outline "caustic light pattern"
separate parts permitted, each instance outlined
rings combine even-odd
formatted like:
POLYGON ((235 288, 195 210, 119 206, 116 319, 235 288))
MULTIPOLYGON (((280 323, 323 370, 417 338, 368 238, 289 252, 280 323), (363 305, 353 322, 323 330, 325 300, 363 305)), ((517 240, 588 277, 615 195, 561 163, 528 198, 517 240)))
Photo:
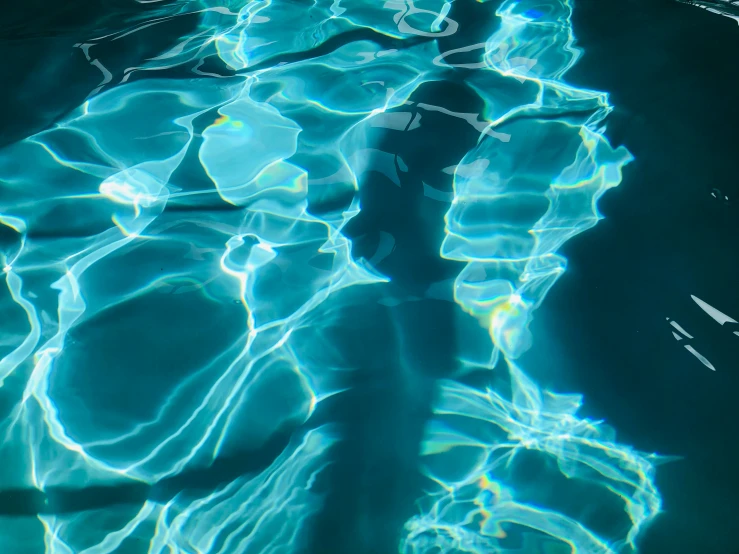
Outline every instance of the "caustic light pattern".
POLYGON ((325 399, 343 393, 329 327, 336 326, 348 291, 390 280, 369 261, 354 255, 345 227, 363 209, 358 198, 368 172, 381 172, 396 180, 403 161, 375 148, 377 129, 422 129, 424 112, 465 119, 480 139, 450 170, 454 192, 448 197, 428 186, 427 195, 449 204, 439 257, 459 263, 453 301, 485 330, 473 344, 462 343, 457 354, 466 370, 488 372, 488 385, 480 388, 460 380, 441 380, 421 448, 426 487, 416 515, 403 524, 400 553, 569 552, 596 554, 634 551, 639 533, 660 511, 660 496, 653 481, 656 458, 618 443, 610 428, 577 415, 582 398, 542 390, 515 361, 531 346, 530 319, 567 264, 558 251, 568 239, 598 223, 598 197, 619 183, 629 152, 611 148, 602 133, 609 107, 607 94, 568 85, 564 75, 577 61, 568 0, 488 1, 491 33, 484 42, 443 50, 444 38, 466 36, 451 1, 318 0, 314 2, 201 0, 166 8, 160 16, 78 46, 104 79, 85 103, 54 126, 0 151, 0 264, 3 268, 0 403, 2 421, 1 490, 31 491, 27 517, 0 520, 0 551, 22 554, 195 553, 301 553, 322 500, 314 487, 340 434, 316 414, 325 399), (97 46, 183 16, 198 16, 199 26, 174 47, 142 65, 114 75, 96 55, 97 46), (447 80, 459 74, 485 106, 480 114, 459 113, 441 106, 418 105, 412 96, 423 84, 447 80), (185 487, 177 479, 244 456, 254 459, 247 470, 223 470, 209 486, 185 487), (59 491, 103 491, 124 495, 110 508, 59 491), (585 494, 614 516, 600 519, 576 501, 585 494), (158 72, 190 66, 190 79, 165 79, 158 72))

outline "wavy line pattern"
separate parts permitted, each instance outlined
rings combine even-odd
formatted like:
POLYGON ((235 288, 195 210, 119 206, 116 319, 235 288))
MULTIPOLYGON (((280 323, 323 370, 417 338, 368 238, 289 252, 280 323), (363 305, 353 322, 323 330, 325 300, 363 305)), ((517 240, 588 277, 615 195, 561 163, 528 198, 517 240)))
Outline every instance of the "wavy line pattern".
POLYGON ((270 0, 200 0, 167 5, 154 17, 133 21, 127 29, 77 44, 103 79, 84 104, 52 127, 0 151, 0 258, 6 286, 0 298, 4 326, 0 341, 0 402, 3 412, 1 457, 16 461, 0 468, 0 488, 33 490, 43 494, 22 522, 0 533, 0 548, 21 554, 196 553, 288 553, 304 551, 310 520, 322 507, 314 486, 338 433, 313 418, 326 398, 342 393, 337 374, 343 369, 327 329, 340 322, 341 293, 389 281, 368 262, 354 255, 344 227, 362 210, 357 193, 367 172, 382 172, 395 182, 403 164, 375 147, 380 130, 417 128, 424 123, 401 112, 421 86, 457 74, 485 102, 482 114, 459 114, 442 106, 416 105, 421 109, 465 119, 481 134, 478 142, 453 168, 453 196, 436 191, 436 200, 450 201, 440 256, 463 264, 454 284, 454 301, 488 330, 484 337, 458 355, 469 371, 487 370, 491 384, 483 390, 455 380, 442 380, 422 448, 430 487, 417 516, 407 521, 399 547, 400 553, 531 552, 565 547, 587 554, 633 551, 638 533, 660 510, 660 497, 652 481, 656 459, 619 444, 604 425, 576 416, 582 398, 543 391, 513 362, 533 343, 527 325, 566 264, 558 248, 599 220, 596 203, 605 190, 618 184, 630 153, 611 148, 601 132, 610 107, 607 94, 568 86, 563 76, 576 61, 569 0, 511 0, 489 10, 496 29, 486 42, 440 51, 440 40, 465 31, 452 16, 462 1, 270 0), (198 17, 195 29, 166 51, 120 73, 109 69, 99 52, 182 17, 198 17), (557 497, 560 476, 622 502, 624 517, 591 529, 590 516, 557 497), (175 484, 184 475, 196 475, 223 460, 270 449, 282 436, 290 436, 269 459, 203 488, 175 484), (61 492, 109 486, 137 492, 110 507, 67 508, 61 492), (547 466, 520 479, 532 462, 547 466))
MULTIPOLYGON (((475 69, 517 78, 531 100, 490 120, 491 128, 512 138, 501 141, 485 135, 454 170, 454 198, 447 214, 442 256, 467 263, 455 281, 455 301, 488 329, 492 344, 486 356, 477 348, 461 355, 471 369, 487 368, 496 373, 497 386, 480 389, 453 381, 442 382, 425 442, 426 474, 436 485, 424 502, 425 511, 408 522, 402 552, 559 552, 608 553, 634 551, 639 530, 660 512, 661 498, 653 482, 655 455, 643 455, 615 442, 612 431, 600 423, 577 417, 582 397, 542 391, 514 362, 533 343, 528 327, 534 311, 566 267, 566 259, 556 252, 571 237, 595 225, 600 217, 595 204, 604 191, 620 183, 622 167, 632 158, 623 148, 611 149, 600 128, 610 109, 606 94, 571 87, 562 78, 578 57, 570 24, 570 2, 519 1, 503 3, 497 10, 502 26, 485 44, 485 65, 475 69), (591 483, 593 489, 610 492, 620 500, 628 520, 616 518, 593 529, 586 525, 588 518, 557 494, 568 495, 566 484, 555 485, 558 475, 591 483), (535 463, 538 471, 526 474, 526 486, 520 484, 522 469, 535 463)), ((494 94, 484 95, 485 86, 475 86, 489 105, 494 105, 494 94)))

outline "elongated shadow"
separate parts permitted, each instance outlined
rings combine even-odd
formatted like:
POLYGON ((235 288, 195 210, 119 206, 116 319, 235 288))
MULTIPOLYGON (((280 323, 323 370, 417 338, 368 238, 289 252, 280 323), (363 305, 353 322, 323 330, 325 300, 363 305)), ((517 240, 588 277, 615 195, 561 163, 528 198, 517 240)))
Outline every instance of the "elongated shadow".
POLYGON ((201 491, 205 497, 216 489, 241 477, 259 473, 270 465, 289 444, 290 433, 281 433, 274 436, 259 449, 239 452, 217 458, 210 466, 188 470, 150 485, 138 482, 110 485, 95 485, 82 488, 72 487, 50 487, 44 491, 30 488, 20 488, 0 490, 0 516, 13 516, 59 515, 124 505, 139 506, 147 501, 165 504, 184 491, 196 492, 201 491))
POLYGON ((419 453, 424 427, 430 414, 436 380, 450 375, 456 366, 455 318, 460 316, 452 297, 452 282, 460 269, 459 264, 442 259, 438 253, 444 234, 444 218, 452 193, 452 176, 442 170, 456 164, 477 140, 479 133, 466 121, 439 111, 419 109, 418 104, 442 107, 451 112, 468 113, 482 109, 481 101, 465 86, 445 81, 423 84, 410 98, 412 103, 394 110, 409 122, 403 130, 385 130, 379 144, 372 145, 376 154, 364 176, 360 191, 361 213, 349 223, 348 233, 353 242, 355 257, 364 257, 392 281, 363 292, 361 302, 350 302, 340 319, 344 323, 333 331, 332 340, 341 350, 347 369, 344 385, 347 391, 328 403, 323 416, 339 422, 343 438, 334 450, 332 463, 319 486, 326 494, 325 507, 315 524, 310 552, 368 554, 396 552, 404 522, 415 513, 415 502, 422 493, 419 453))

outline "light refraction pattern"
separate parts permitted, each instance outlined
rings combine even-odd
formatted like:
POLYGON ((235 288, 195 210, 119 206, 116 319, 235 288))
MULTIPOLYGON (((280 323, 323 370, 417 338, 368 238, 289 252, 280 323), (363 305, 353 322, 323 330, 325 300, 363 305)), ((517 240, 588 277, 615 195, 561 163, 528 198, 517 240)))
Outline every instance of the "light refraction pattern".
POLYGON ((633 549, 638 532, 660 511, 660 497, 652 481, 656 459, 619 444, 604 425, 576 416, 582 398, 543 391, 513 361, 533 344, 528 328, 533 313, 565 267, 560 245, 598 221, 597 199, 618 182, 630 154, 611 148, 601 133, 609 107, 607 94, 569 86, 563 77, 578 57, 570 25, 571 6, 567 0, 509 1, 490 9, 492 34, 486 42, 441 52, 438 39, 465 32, 453 18, 450 0, 196 1, 165 7, 158 17, 132 23, 128 30, 77 45, 104 77, 87 102, 52 127, 0 151, 0 256, 5 286, 0 292, 0 403, 2 426, 0 489, 40 492, 27 517, 0 520, 0 551, 22 554, 191 554, 288 553, 305 551, 310 519, 322 508, 314 485, 338 436, 329 425, 313 423, 323 400, 341 392, 328 327, 340 315, 340 293, 389 280, 362 258, 355 258, 344 227, 362 208, 357 195, 367 171, 393 172, 371 140, 371 129, 399 124, 392 118, 420 86, 459 70, 486 106, 472 121, 481 139, 457 164, 441 256, 461 263, 454 300, 487 330, 482 341, 458 354, 470 370, 489 369, 491 385, 483 390, 457 381, 442 381, 422 448, 430 484, 418 515, 405 523, 399 553, 514 552, 624 552, 633 549), (167 52, 115 76, 96 55, 98 45, 119 41, 184 16, 199 18, 197 28, 167 52), (255 459, 264 457, 206 487, 178 486, 179 476, 196 474, 224 459, 255 459), (617 500, 622 516, 599 522, 579 511, 566 487, 575 482, 608 506, 617 500), (113 506, 99 507, 94 500, 77 510, 61 493, 98 487, 132 492, 113 506), (159 76, 176 69, 185 71, 173 79, 159 76))
POLYGON ((475 87, 489 104, 491 127, 512 137, 502 143, 484 135, 457 167, 454 176, 454 198, 447 214, 442 256, 467 263, 455 282, 455 300, 466 311, 474 315, 490 333, 490 349, 475 348, 459 354, 471 370, 488 368, 495 373, 495 384, 482 389, 452 381, 442 382, 425 442, 426 473, 435 486, 423 500, 424 512, 407 523, 402 553, 515 552, 577 552, 599 554, 634 551, 637 534, 659 512, 661 499, 652 479, 657 456, 641 454, 615 442, 613 432, 599 423, 576 416, 582 397, 541 390, 513 361, 532 345, 528 328, 533 312, 565 268, 566 260, 556 252, 570 238, 596 224, 599 215, 595 204, 604 191, 620 182, 622 168, 631 158, 623 148, 613 150, 602 135, 603 121, 610 109, 606 94, 571 87, 562 78, 578 58, 570 25, 570 2, 523 1, 502 3, 497 12, 502 26, 485 44, 485 66, 478 68, 519 79, 523 90, 529 87, 530 100, 503 114, 494 113, 495 97, 475 82, 475 87), (621 503, 621 512, 599 521, 568 500, 572 494, 599 494, 621 503), (588 482, 587 490, 569 484, 568 480, 588 482))

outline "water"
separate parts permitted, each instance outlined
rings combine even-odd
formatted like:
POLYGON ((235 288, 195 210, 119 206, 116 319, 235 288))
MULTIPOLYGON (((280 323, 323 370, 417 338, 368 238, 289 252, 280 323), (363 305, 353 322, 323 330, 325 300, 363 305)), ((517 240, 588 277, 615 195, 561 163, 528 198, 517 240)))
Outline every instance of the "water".
POLYGON ((11 553, 236 553, 681 552, 730 553, 736 551, 732 431, 739 308, 736 287, 736 183, 732 175, 735 72, 731 60, 739 32, 732 18, 684 4, 548 0, 509 2, 259 2, 200 0, 191 2, 70 4, 45 11, 37 5, 12 14, 3 26, 7 55, 0 162, 0 239, 4 276, 0 371, 3 436, 0 476, 0 545, 11 553))

